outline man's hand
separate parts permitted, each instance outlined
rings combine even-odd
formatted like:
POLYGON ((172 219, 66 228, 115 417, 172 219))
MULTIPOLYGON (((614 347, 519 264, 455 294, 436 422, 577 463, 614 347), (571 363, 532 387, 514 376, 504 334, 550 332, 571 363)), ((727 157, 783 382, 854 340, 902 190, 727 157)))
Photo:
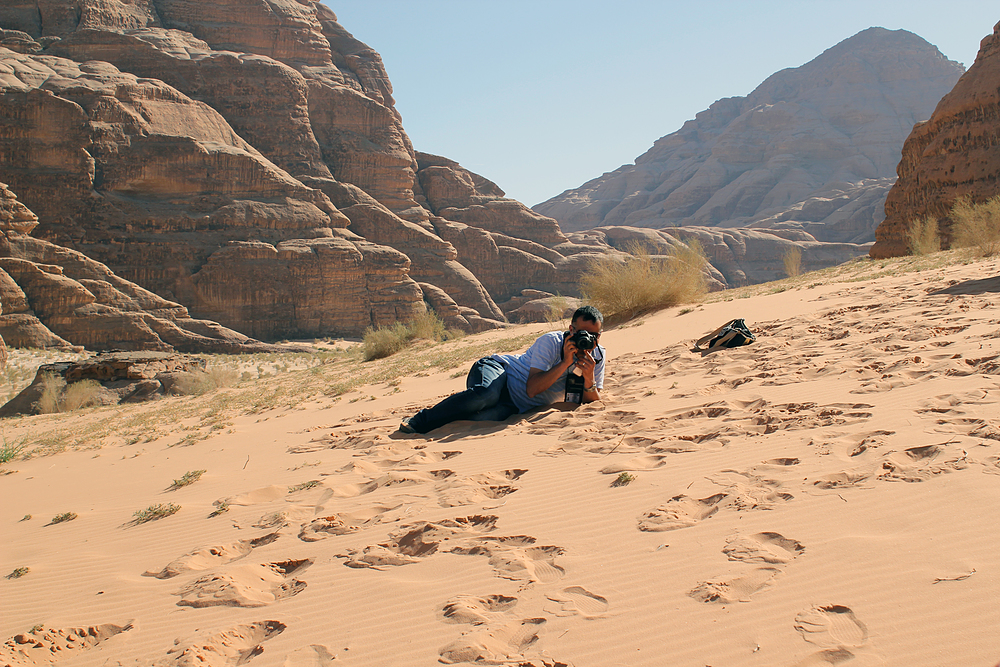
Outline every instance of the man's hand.
POLYGON ((531 398, 549 389, 568 369, 574 362, 577 349, 570 336, 564 336, 563 351, 561 362, 547 371, 535 368, 530 368, 526 384, 526 394, 531 398))

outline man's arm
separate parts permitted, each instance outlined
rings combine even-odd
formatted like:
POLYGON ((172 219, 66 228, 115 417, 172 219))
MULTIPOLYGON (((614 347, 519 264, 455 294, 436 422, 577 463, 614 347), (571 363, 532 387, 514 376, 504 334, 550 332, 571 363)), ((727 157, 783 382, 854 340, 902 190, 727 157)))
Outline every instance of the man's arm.
POLYGON ((544 370, 534 367, 530 367, 526 383, 526 392, 529 398, 533 398, 537 395, 549 389, 568 369, 574 362, 574 355, 576 347, 568 336, 564 338, 562 347, 563 353, 560 362, 548 370, 544 370))

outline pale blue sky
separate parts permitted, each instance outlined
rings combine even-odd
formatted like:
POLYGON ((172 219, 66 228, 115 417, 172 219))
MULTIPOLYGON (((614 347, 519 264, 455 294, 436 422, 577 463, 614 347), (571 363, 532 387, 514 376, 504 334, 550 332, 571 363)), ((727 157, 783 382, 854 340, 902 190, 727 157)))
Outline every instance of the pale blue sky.
POLYGON ((1000 19, 996 4, 982 0, 841 0, 676 2, 672 0, 372 0, 326 0, 344 27, 383 56, 404 125, 417 150, 443 155, 496 182, 508 195, 531 206, 634 160, 660 137, 674 131, 719 98, 746 95, 773 72, 802 65, 839 42, 871 26, 910 30, 938 47, 946 57, 971 67, 981 41, 1000 19))

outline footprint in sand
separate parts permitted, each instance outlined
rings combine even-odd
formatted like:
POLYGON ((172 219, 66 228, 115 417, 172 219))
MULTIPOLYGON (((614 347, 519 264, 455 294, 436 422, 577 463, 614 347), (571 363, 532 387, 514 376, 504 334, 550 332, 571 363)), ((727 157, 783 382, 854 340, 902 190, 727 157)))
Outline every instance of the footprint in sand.
POLYGON ((739 602, 748 602, 751 595, 769 586, 771 582, 780 570, 773 567, 762 567, 744 575, 740 575, 712 581, 701 582, 687 594, 699 602, 725 604, 739 602))
POLYGON ((327 646, 314 644, 308 646, 302 647, 289 654, 281 664, 281 667, 327 667, 334 664, 337 656, 331 652, 327 646))
POLYGON ((883 460, 876 478, 886 481, 922 482, 938 475, 964 469, 968 466, 967 454, 964 450, 949 443, 943 443, 909 448, 900 452, 889 453, 883 460))
POLYGON ((234 567, 223 573, 215 573, 199 578, 180 589, 177 594, 182 597, 177 606, 188 606, 198 608, 217 606, 260 607, 298 594, 307 587, 306 582, 291 578, 294 574, 299 573, 313 563, 310 559, 304 559, 234 567))
POLYGON ((377 569, 414 563, 437 552, 465 555, 486 556, 498 576, 511 580, 549 583, 561 578, 565 571, 553 561, 564 552, 560 546, 535 546, 535 538, 528 536, 492 537, 484 534, 495 530, 496 516, 489 515, 451 519, 435 522, 420 522, 404 526, 390 534, 387 542, 339 555, 348 567, 377 569))
POLYGON ((345 516, 334 514, 316 518, 302 526, 298 536, 302 541, 313 542, 325 539, 329 537, 356 532, 362 528, 356 525, 345 516))
POLYGON ((365 482, 346 485, 332 489, 332 497, 345 498, 354 497, 374 492, 379 489, 394 486, 415 486, 433 483, 454 476, 454 471, 444 469, 425 472, 392 471, 365 482))
POLYGON ((443 621, 449 623, 479 625, 495 622, 504 618, 506 612, 516 606, 518 601, 515 597, 494 594, 481 597, 466 595, 458 595, 448 600, 439 612, 443 621))
POLYGON ((632 471, 653 470, 666 464, 667 455, 649 455, 634 458, 623 462, 610 464, 600 469, 601 474, 617 474, 627 471, 632 471))
POLYGON ((580 586, 568 586, 558 593, 549 594, 547 599, 556 604, 546 606, 545 611, 555 616, 566 616, 579 615, 587 619, 600 618, 606 615, 609 605, 608 600, 604 597, 591 592, 580 586))
POLYGON ((530 618, 493 627, 477 628, 465 634, 459 639, 439 650, 440 662, 447 664, 467 662, 477 664, 498 664, 518 663, 524 660, 523 652, 538 641, 538 635, 546 620, 539 618, 530 618))
POLYGON ((720 502, 727 498, 727 494, 719 493, 702 499, 693 499, 682 494, 674 497, 665 503, 641 515, 638 522, 639 531, 656 532, 675 530, 692 526, 714 515, 719 509, 720 502))
POLYGON ((293 454, 310 453, 327 449, 366 449, 385 444, 390 442, 388 438, 380 433, 367 432, 357 435, 332 434, 327 436, 314 439, 308 443, 289 447, 286 452, 293 454))
POLYGON ((156 667, 185 667, 196 664, 200 667, 234 667, 245 664, 264 651, 262 643, 283 632, 287 626, 279 621, 261 621, 236 626, 227 630, 176 640, 175 647, 169 650, 165 657, 146 664, 156 667))
POLYGON ((468 538, 478 537, 494 530, 498 517, 493 515, 476 515, 467 517, 431 522, 423 521, 402 526, 397 530, 390 533, 388 541, 378 545, 368 546, 361 550, 353 550, 338 556, 347 559, 344 565, 357 568, 379 568, 383 566, 402 565, 415 562, 436 552, 444 545, 444 550, 468 538))
POLYGON ((147 571, 143 575, 164 579, 171 578, 183 572, 204 570, 245 557, 255 548, 272 543, 279 538, 279 533, 274 532, 249 540, 241 540, 228 544, 201 548, 183 555, 177 558, 159 571, 147 571))
POLYGON ((825 648, 859 648, 867 641, 868 632, 866 627, 849 607, 838 605, 815 606, 796 615, 794 626, 806 641, 825 648))
POLYGON ((804 553, 805 547, 796 541, 785 537, 775 532, 762 532, 748 536, 737 533, 729 537, 726 545, 722 550, 730 560, 753 563, 784 564, 804 553))
POLYGON ((443 507, 452 507, 477 504, 499 499, 516 491, 518 487, 511 483, 519 478, 528 471, 520 468, 498 472, 490 472, 475 474, 467 477, 446 479, 436 485, 435 490, 439 496, 439 504, 443 507))
POLYGON ((44 664, 49 664, 57 660, 92 648, 116 635, 131 630, 133 626, 129 624, 122 626, 110 624, 77 628, 55 629, 38 628, 27 633, 18 634, 6 641, 0 649, 0 663, 6 667, 33 667, 44 664))

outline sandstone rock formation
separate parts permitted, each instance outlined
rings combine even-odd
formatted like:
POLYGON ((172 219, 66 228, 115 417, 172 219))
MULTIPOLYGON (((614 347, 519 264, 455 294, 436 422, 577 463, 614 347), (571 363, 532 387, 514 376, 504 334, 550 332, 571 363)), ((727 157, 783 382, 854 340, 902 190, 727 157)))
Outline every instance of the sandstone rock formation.
MULTIPOLYGON (((506 197, 497 185, 443 157, 415 151, 403 127, 380 55, 348 33, 326 6, 315 0, 20 0, 0 6, 0 175, 39 218, 35 238, 11 245, 31 263, 56 251, 39 246, 42 240, 76 251, 161 300, 182 303, 187 313, 262 339, 361 334, 368 327, 408 321, 431 307, 450 325, 472 331, 504 326, 506 318, 541 317, 551 296, 579 297, 579 276, 597 257, 620 252, 607 240, 564 234, 556 221, 506 197), (526 300, 540 302, 511 315, 526 300)), ((809 192, 800 219, 855 218, 873 205, 864 183, 844 184, 835 173, 809 192)), ((60 298, 77 309, 94 307, 76 288, 61 287, 60 298)), ((42 319, 50 330, 76 343, 74 329, 42 319)), ((7 262, 23 281, 39 273, 7 262)), ((101 296, 64 267, 67 277, 101 296)), ((717 272, 719 286, 729 284, 723 272, 717 272)), ((796 181, 794 169, 780 187, 796 181)))
POLYGON ((182 305, 166 300, 116 275, 105 266, 80 253, 27 235, 37 224, 37 218, 0 182, 0 337, 13 347, 148 350, 237 353, 270 350, 274 348, 209 321, 192 319, 182 305))
POLYGON ((948 215, 957 198, 965 196, 978 203, 1000 194, 1000 53, 1000 22, 991 34, 983 39, 975 62, 937 106, 929 120, 914 127, 903 147, 902 158, 897 169, 899 178, 889 193, 885 206, 886 219, 879 226, 870 256, 880 258, 909 254, 906 235, 910 222, 929 216, 937 218, 945 247, 950 243, 950 222, 948 215))
POLYGON ((344 31, 329 8, 312 0, 232 0, 210 3, 181 0, 46 0, 0 8, 1 37, 11 50, 0 52, 0 110, 16 128, 1 139, 0 172, 41 220, 37 236, 80 250, 163 297, 180 301, 194 313, 261 338, 360 333, 369 326, 405 321, 442 300, 416 283, 439 287, 461 312, 453 322, 469 330, 500 326, 505 315, 495 304, 538 282, 553 289, 575 284, 581 262, 564 260, 582 250, 570 244, 554 222, 507 198, 499 188, 447 159, 415 153, 403 128, 379 54, 344 31))
POLYGON ((867 246, 848 243, 823 243, 804 232, 791 230, 743 229, 724 229, 713 227, 690 227, 655 229, 613 226, 596 228, 568 235, 583 243, 623 250, 638 243, 654 255, 668 255, 681 244, 695 240, 702 246, 709 263, 707 279, 709 290, 714 291, 782 279, 787 276, 783 258, 794 248, 801 253, 801 271, 806 272, 840 264, 866 253, 867 246))
POLYGON ((41 400, 47 386, 60 387, 52 398, 57 404, 65 396, 67 387, 83 380, 89 380, 97 383, 89 402, 98 405, 141 402, 163 397, 177 386, 177 381, 185 375, 205 375, 205 360, 175 353, 155 352, 122 352, 98 355, 79 362, 56 362, 40 366, 32 383, 0 408, 0 418, 21 414, 40 414, 45 410, 41 400))
POLYGON ((535 211, 555 218, 566 231, 613 225, 658 228, 682 226, 802 230, 820 241, 863 243, 871 241, 882 216, 882 200, 891 185, 903 140, 915 122, 928 118, 936 103, 963 72, 960 64, 947 60, 936 48, 910 32, 870 28, 838 44, 805 65, 773 74, 748 96, 722 99, 677 131, 656 141, 653 147, 634 162, 534 207, 535 211))

